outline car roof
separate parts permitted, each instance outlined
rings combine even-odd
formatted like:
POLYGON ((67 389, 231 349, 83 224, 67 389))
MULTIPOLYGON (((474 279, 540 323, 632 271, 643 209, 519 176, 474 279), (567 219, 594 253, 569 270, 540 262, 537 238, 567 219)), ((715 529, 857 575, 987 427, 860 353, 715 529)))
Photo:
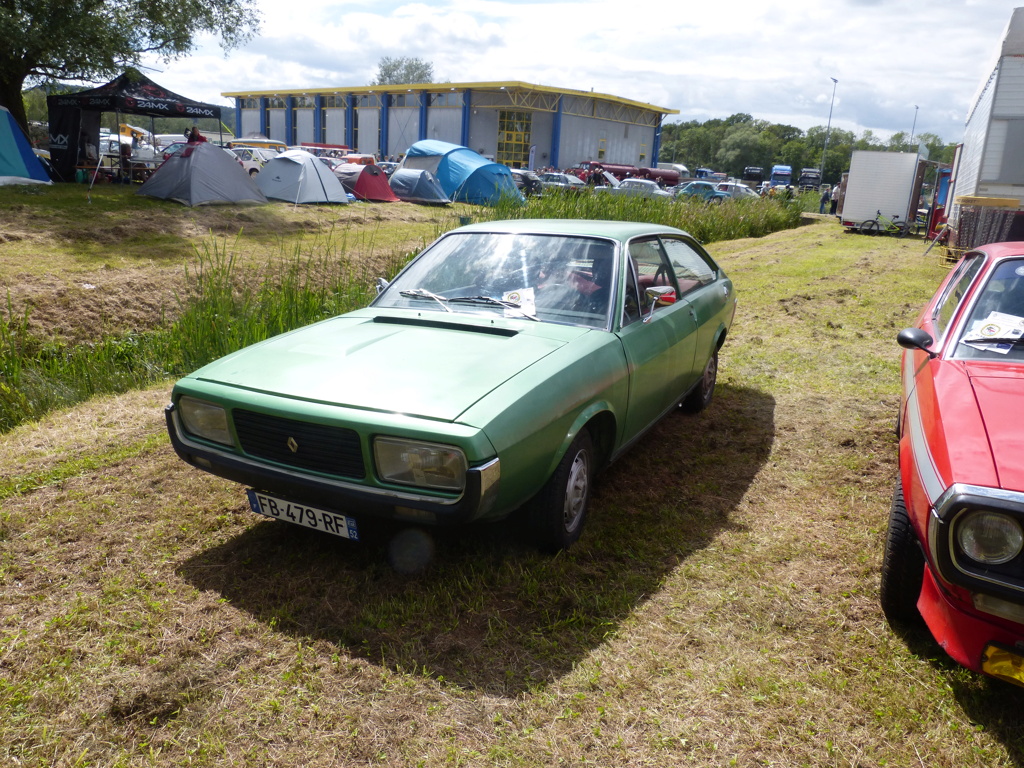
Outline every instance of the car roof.
POLYGON ((676 234, 689 235, 682 230, 664 225, 644 223, 597 220, 553 219, 524 219, 471 224, 454 231, 463 232, 492 232, 530 234, 580 235, 604 237, 624 241, 638 236, 652 234, 676 234))

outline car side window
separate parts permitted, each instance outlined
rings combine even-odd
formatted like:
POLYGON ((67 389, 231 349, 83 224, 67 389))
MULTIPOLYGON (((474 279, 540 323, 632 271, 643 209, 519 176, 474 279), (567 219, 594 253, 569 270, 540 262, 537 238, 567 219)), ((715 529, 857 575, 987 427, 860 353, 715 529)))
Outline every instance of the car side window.
POLYGON ((625 282, 625 294, 623 310, 622 323, 623 327, 641 319, 641 304, 642 298, 639 294, 636 273, 636 265, 631 257, 627 263, 625 282))
POLYGON ((932 318, 937 332, 944 336, 954 315, 961 302, 968 292, 973 281, 984 262, 984 256, 980 254, 964 257, 936 307, 932 318))
POLYGON ((646 238, 632 241, 629 246, 629 254, 632 261, 635 266, 641 314, 648 312, 652 304, 646 294, 646 288, 653 286, 672 286, 678 291, 675 281, 675 276, 668 264, 660 243, 657 238, 646 238))
POLYGON ((680 296, 700 286, 709 284, 716 279, 717 268, 689 243, 684 240, 675 238, 663 238, 662 243, 677 281, 680 296))

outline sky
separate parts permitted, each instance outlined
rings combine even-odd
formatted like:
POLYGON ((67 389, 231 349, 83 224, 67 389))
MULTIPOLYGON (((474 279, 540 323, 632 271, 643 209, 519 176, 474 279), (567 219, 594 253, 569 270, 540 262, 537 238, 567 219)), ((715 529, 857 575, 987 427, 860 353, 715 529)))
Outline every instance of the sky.
POLYGON ((370 83, 382 57, 410 56, 432 63, 436 81, 461 82, 514 81, 608 94, 678 111, 664 122, 702 121, 746 112, 756 119, 807 129, 827 125, 885 140, 898 131, 908 135, 935 134, 948 144, 962 141, 968 109, 984 79, 991 73, 1012 10, 1024 0, 819 0, 804 2, 769 0, 655 0, 634 5, 628 0, 432 0, 428 2, 400 2, 393 0, 256 0, 264 18, 261 29, 250 42, 225 54, 213 37, 203 37, 191 56, 169 63, 150 60, 143 71, 158 83, 183 96, 215 104, 234 104, 222 92, 360 87, 370 83))

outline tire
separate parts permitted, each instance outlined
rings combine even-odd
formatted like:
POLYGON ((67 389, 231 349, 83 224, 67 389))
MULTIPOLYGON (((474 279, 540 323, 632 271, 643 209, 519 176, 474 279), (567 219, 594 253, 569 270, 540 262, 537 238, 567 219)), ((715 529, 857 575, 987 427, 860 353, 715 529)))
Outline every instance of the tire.
POLYGON ((925 565, 924 557, 920 548, 906 509, 900 481, 897 481, 890 513, 885 551, 881 568, 880 601, 883 612, 889 624, 895 627, 921 624, 923 620, 917 609, 917 602, 921 591, 925 565))
POLYGON ((530 504, 530 523, 534 540, 540 550, 552 554, 568 548, 579 539, 586 519, 595 469, 596 458, 592 440, 588 431, 584 429, 577 435, 550 478, 530 504))
POLYGON ((701 379, 696 388, 692 391, 681 401, 680 406, 685 413, 697 413, 707 408, 712 401, 717 380, 718 362, 718 349, 716 348, 707 363, 702 374, 701 379))
POLYGON ((858 227, 858 233, 866 235, 877 235, 880 230, 880 226, 877 220, 868 220, 861 223, 858 227))
POLYGON ((254 177, 259 173, 259 169, 254 168, 249 170, 249 173, 250 177, 254 177))
POLYGON ((897 234, 897 238, 904 238, 912 235, 915 228, 915 224, 910 222, 901 222, 899 226, 900 226, 900 230, 897 234))

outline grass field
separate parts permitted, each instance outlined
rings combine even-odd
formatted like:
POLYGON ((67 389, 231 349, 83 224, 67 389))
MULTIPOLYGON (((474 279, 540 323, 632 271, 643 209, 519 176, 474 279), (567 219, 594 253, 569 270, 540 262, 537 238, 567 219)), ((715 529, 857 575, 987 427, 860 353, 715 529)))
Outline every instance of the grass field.
POLYGON ((1024 692, 958 669, 924 637, 898 638, 887 628, 877 604, 878 568, 895 469, 898 350, 893 340, 939 283, 947 268, 920 241, 846 236, 832 220, 760 238, 720 242, 709 248, 735 281, 740 302, 733 335, 724 348, 716 402, 700 416, 672 415, 600 479, 588 528, 578 546, 554 558, 540 556, 520 535, 517 521, 462 531, 426 532, 368 526, 366 541, 356 544, 258 519, 248 511, 240 488, 188 468, 171 453, 162 425, 168 385, 90 401, 0 437, 0 765, 35 766, 950 766, 1024 766, 1024 692), (427 552, 431 565, 415 577, 393 565, 427 552))

